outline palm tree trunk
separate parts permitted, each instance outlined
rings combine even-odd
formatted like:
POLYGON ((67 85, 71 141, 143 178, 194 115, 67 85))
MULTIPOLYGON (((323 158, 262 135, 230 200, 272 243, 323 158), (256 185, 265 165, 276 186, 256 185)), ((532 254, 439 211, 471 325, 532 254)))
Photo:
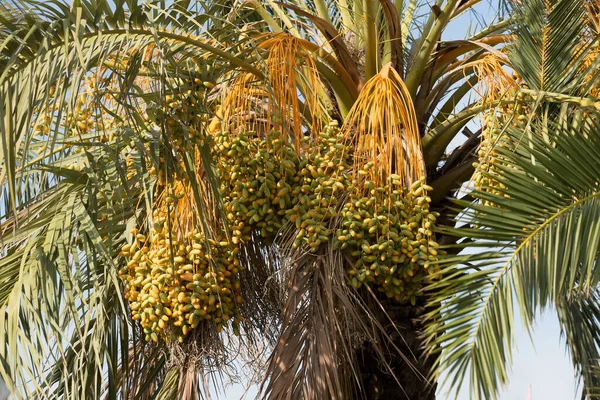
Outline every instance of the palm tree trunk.
POLYGON ((432 357, 426 359, 419 336, 424 325, 422 316, 426 308, 421 306, 400 305, 386 300, 382 302, 388 316, 377 306, 377 317, 380 324, 385 327, 387 333, 392 339, 396 347, 404 354, 405 358, 401 357, 396 349, 389 349, 386 359, 389 369, 381 362, 370 344, 366 344, 357 351, 357 359, 361 370, 361 374, 363 398, 371 400, 434 400, 437 383, 431 382, 426 379, 434 361, 432 357), (393 376, 390 372, 389 367, 393 372, 393 376))

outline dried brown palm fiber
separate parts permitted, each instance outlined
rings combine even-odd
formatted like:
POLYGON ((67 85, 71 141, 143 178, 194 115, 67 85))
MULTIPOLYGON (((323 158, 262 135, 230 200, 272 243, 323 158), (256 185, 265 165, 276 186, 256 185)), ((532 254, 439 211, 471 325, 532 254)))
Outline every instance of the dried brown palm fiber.
POLYGON ((362 397, 371 400, 378 400, 392 398, 398 398, 420 400, 429 400, 435 398, 435 392, 436 388, 435 379, 429 380, 429 374, 436 360, 434 357, 429 357, 423 352, 424 342, 421 336, 425 323, 424 318, 425 308, 421 303, 414 306, 407 304, 402 304, 377 293, 367 286, 362 297, 367 305, 369 316, 375 320, 378 331, 384 339, 380 342, 382 353, 378 354, 374 352, 371 342, 365 341, 356 351, 357 356, 360 360, 361 369, 362 397), (403 386, 398 381, 409 383, 403 386), (416 381, 422 381, 417 384, 410 383, 416 381))
POLYGON ((268 345, 273 346, 276 341, 282 317, 282 312, 284 305, 281 294, 283 283, 278 271, 280 270, 280 258, 277 245, 265 245, 264 240, 256 231, 249 241, 240 246, 239 258, 245 268, 240 274, 240 282, 243 288, 242 295, 244 300, 240 305, 240 312, 244 319, 241 325, 245 333, 246 340, 258 349, 268 345))
POLYGON ((226 376, 232 377, 236 374, 230 367, 233 351, 227 344, 231 341, 227 339, 228 331, 218 332, 215 325, 212 321, 203 321, 194 329, 190 333, 182 343, 174 341, 168 345, 170 356, 167 365, 170 370, 174 369, 178 371, 177 400, 195 400, 205 397, 210 399, 210 392, 209 383, 220 384, 226 376))
POLYGON ((353 394, 360 398, 361 388, 361 373, 356 357, 356 350, 368 342, 382 369, 394 376, 386 360, 391 353, 411 367, 415 361, 402 353, 382 324, 374 315, 362 296, 347 284, 346 263, 351 262, 341 250, 334 250, 332 244, 320 246, 316 253, 309 253, 298 249, 286 250, 282 257, 282 276, 287 277, 287 291, 285 299, 284 317, 279 338, 271 354, 266 375, 270 378, 261 384, 261 399, 341 399, 352 398, 353 394))
POLYGON ((327 267, 323 261, 323 255, 314 255, 306 254, 286 265, 282 265, 289 277, 288 290, 281 333, 271 356, 267 371, 268 381, 264 382, 261 389, 263 398, 276 399, 341 399, 348 390, 348 383, 343 379, 349 375, 340 373, 340 369, 345 365, 339 358, 338 349, 339 345, 337 319, 333 298, 332 279, 326 279, 327 267))
MULTIPOLYGON (((150 400, 161 390, 161 386, 156 382, 162 382, 168 371, 166 367, 166 346, 162 343, 157 344, 152 342, 147 342, 140 340, 143 335, 142 330, 138 327, 134 327, 136 339, 131 343, 126 356, 128 361, 122 363, 120 368, 116 374, 116 387, 126 387, 123 393, 124 398, 137 398, 141 400, 150 400), (141 376, 150 376, 155 374, 156 378, 148 385, 143 385, 139 378, 141 376), (123 379, 126 379, 126 383, 122 385, 123 379)), ((109 387, 106 387, 105 391, 109 391, 109 387)), ((103 397, 108 394, 106 392, 103 397)))

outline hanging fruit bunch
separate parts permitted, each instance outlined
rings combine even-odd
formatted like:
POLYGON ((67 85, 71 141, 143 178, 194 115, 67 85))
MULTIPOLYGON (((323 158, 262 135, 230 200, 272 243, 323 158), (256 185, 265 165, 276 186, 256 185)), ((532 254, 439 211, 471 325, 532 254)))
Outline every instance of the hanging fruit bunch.
POLYGON ((234 332, 238 334, 240 318, 237 305, 242 301, 238 276, 241 267, 237 257, 237 250, 228 241, 208 238, 196 228, 190 215, 193 202, 189 196, 190 188, 180 183, 176 183, 165 190, 153 211, 153 225, 146 235, 134 228, 134 242, 124 246, 120 255, 126 258, 128 264, 119 271, 125 285, 125 296, 130 302, 133 319, 139 321, 146 335, 146 340, 183 341, 186 336, 203 321, 214 321, 218 332, 231 320, 234 332))
POLYGON ((84 92, 77 99, 75 107, 72 112, 65 118, 64 125, 65 129, 73 134, 84 135, 91 131, 95 124, 93 116, 94 107, 89 106, 90 101, 88 97, 88 93, 84 92))
MULTIPOLYGON (((505 147, 509 143, 505 143, 508 139, 502 133, 505 122, 503 112, 489 111, 482 116, 483 120, 481 138, 481 143, 478 152, 478 161, 473 164, 476 170, 473 176, 475 187, 480 190, 484 190, 489 193, 499 195, 503 195, 506 186, 493 177, 497 175, 497 162, 499 157, 498 153, 495 149, 498 147, 505 147)), ((489 201, 485 200, 483 204, 492 205, 489 201)))
MULTIPOLYGON (((102 71, 95 70, 88 75, 85 79, 76 98, 75 104, 73 108, 68 110, 62 123, 63 128, 67 135, 85 140, 87 135, 94 131, 100 136, 96 139, 103 143, 112 142, 115 137, 115 130, 116 118, 109 113, 102 113, 102 108, 114 108, 115 104, 113 99, 107 93, 111 90, 118 90, 113 79, 102 76, 102 71)), ((55 90, 52 88, 49 93, 50 97, 48 104, 52 102, 55 90)), ((47 103, 47 110, 51 109, 47 103)))
MULTIPOLYGON (((496 195, 504 196, 506 192, 506 186, 497 180, 499 173, 499 168, 511 166, 502 161, 502 156, 496 149, 511 149, 514 145, 509 137, 503 133, 508 124, 521 128, 528 123, 531 114, 529 108, 524 102, 524 95, 515 91, 520 87, 526 87, 519 75, 515 73, 512 77, 514 84, 503 92, 504 97, 514 98, 515 101, 485 112, 482 118, 481 144, 478 153, 478 161, 474 163, 476 170, 473 176, 475 188, 496 195)), ((484 204, 491 205, 490 201, 484 200, 484 204)))
POLYGON ((251 230, 256 229, 263 238, 273 239, 284 222, 286 213, 293 205, 293 194, 297 189, 300 179, 298 172, 300 168, 300 160, 292 144, 277 131, 271 131, 263 139, 255 132, 231 134, 226 131, 215 135, 217 167, 221 183, 221 192, 224 198, 224 207, 233 235, 234 244, 249 241, 251 230))
POLYGON ((350 148, 344 141, 336 122, 331 122, 310 145, 301 161, 301 167, 299 174, 302 180, 294 192, 293 207, 286 212, 289 219, 295 225, 297 232, 294 238, 293 246, 297 248, 306 245, 312 251, 316 250, 320 245, 327 242, 331 234, 330 220, 338 215, 338 208, 342 200, 341 196, 349 185, 350 181, 348 173, 350 168, 347 161, 351 153, 350 148))
MULTIPOLYGON (((198 146, 203 146, 205 137, 204 130, 208 125, 213 110, 207 108, 206 97, 209 91, 217 85, 213 81, 209 65, 196 66, 193 79, 169 78, 169 87, 175 88, 167 93, 162 102, 151 104, 145 111, 145 117, 149 130, 149 136, 154 136, 156 141, 161 140, 166 141, 169 148, 168 153, 175 158, 175 168, 182 164, 182 155, 187 152, 192 154, 196 151, 198 146)), ((151 176, 156 177, 160 186, 166 183, 165 169, 157 167, 165 165, 164 147, 160 146, 160 152, 157 156, 157 164, 151 166, 148 171, 151 176)), ((150 154, 150 149, 147 145, 146 152, 150 154)))
MULTIPOLYGON (((430 197, 426 193, 432 188, 424 184, 424 180, 418 180, 409 188, 404 188, 399 176, 392 174, 384 185, 377 185, 371 181, 364 182, 365 191, 359 189, 356 180, 351 186, 349 199, 342 211, 343 225, 337 232, 337 246, 347 250, 356 260, 348 272, 353 287, 358 288, 364 284, 370 284, 388 296, 400 301, 409 300, 414 304, 425 278, 440 271, 434 263, 438 260, 439 246, 435 241, 433 231, 436 218, 439 214, 429 210, 430 197)), ((365 172, 372 168, 372 164, 365 164, 365 172)))
POLYGON ((170 144, 173 148, 176 155, 184 151, 189 151, 193 149, 195 145, 201 144, 203 136, 201 132, 203 125, 208 123, 209 117, 209 110, 204 107, 204 99, 207 90, 215 86, 214 82, 203 81, 199 78, 195 78, 190 88, 178 90, 166 95, 165 100, 166 108, 156 108, 152 109, 151 113, 156 123, 160 126, 164 126, 168 135, 170 144))
POLYGON ((438 268, 434 264, 441 252, 434 238, 434 226, 437 214, 429 211, 430 197, 426 194, 431 188, 424 183, 425 169, 416 114, 411 96, 402 79, 389 63, 365 84, 342 129, 345 143, 351 144, 351 182, 347 186, 348 198, 341 212, 341 225, 337 231, 335 246, 348 252, 352 260, 347 267, 349 282, 355 289, 367 285, 399 301, 409 301, 415 305, 423 285, 437 274, 438 268))

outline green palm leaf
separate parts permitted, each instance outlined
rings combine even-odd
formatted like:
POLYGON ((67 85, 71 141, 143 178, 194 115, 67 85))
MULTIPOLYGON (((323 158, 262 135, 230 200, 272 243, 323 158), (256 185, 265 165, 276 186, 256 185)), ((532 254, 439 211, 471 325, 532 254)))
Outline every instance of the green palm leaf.
POLYGON ((589 294, 579 293, 577 289, 567 294, 563 300, 556 302, 555 306, 558 314, 561 331, 578 374, 582 378, 584 391, 583 395, 595 399, 598 395, 597 388, 600 387, 600 378, 597 372, 600 355, 600 306, 597 289, 589 294))
POLYGON ((152 204, 152 181, 147 174, 154 158, 151 150, 166 144, 161 141, 152 142, 143 131, 147 129, 140 102, 155 104, 170 90, 186 90, 161 83, 178 76, 190 76, 196 66, 192 57, 205 56, 209 65, 211 55, 218 54, 232 66, 252 67, 233 53, 241 42, 228 48, 216 47, 190 37, 189 32, 203 32, 209 25, 228 25, 215 11, 215 6, 206 6, 207 13, 192 12, 189 2, 177 1, 159 13, 152 5, 139 5, 134 1, 111 3, 82 1, 69 8, 62 2, 13 1, 0 5, 0 97, 7 100, 0 106, 1 161, 0 184, 4 201, 2 212, 2 250, 5 256, 0 261, 0 323, 3 333, 0 339, 0 373, 17 398, 130 398, 149 399, 159 390, 166 373, 165 346, 147 344, 131 322, 117 274, 118 250, 126 241, 127 232, 143 214, 143 206, 152 204), (105 92, 121 103, 121 108, 108 109, 102 98, 94 102, 95 112, 118 121, 122 129, 105 129, 100 120, 89 133, 68 131, 61 123, 74 111, 85 79, 102 68, 101 78, 121 82, 121 93, 105 92), (145 93, 135 82, 140 75, 157 83, 158 93, 145 93), (42 110, 52 115, 48 131, 37 131, 34 125, 42 120, 42 110), (148 62, 136 55, 152 47, 159 56, 148 62), (130 156, 137 175, 126 177, 125 158, 130 156), (85 165, 82 171, 70 169, 72 163, 85 165), (113 140, 106 142, 106 135, 113 135, 113 140))
MULTIPOLYGON (((255 38, 264 33, 285 31, 305 41, 325 86, 320 105, 342 120, 356 98, 362 82, 390 61, 408 81, 418 114, 420 134, 425 137, 427 164, 437 187, 433 194, 441 201, 471 172, 470 147, 439 169, 448 146, 462 127, 489 105, 466 107, 459 105, 479 79, 472 69, 462 67, 495 51, 489 48, 510 40, 502 34, 511 23, 500 23, 466 41, 443 42, 441 36, 449 21, 479 1, 439 0, 431 11, 424 2, 357 1, 345 0, 281 3, 268 0, 237 4, 182 0, 140 3, 136 0, 76 0, 71 7, 63 1, 11 0, 0 5, 0 98, 7 99, 0 109, 0 186, 4 201, 1 222, 4 256, 0 261, 0 326, 7 328, 0 344, 0 372, 19 397, 28 398, 44 397, 50 387, 55 398, 170 398, 184 386, 192 393, 197 385, 169 365, 163 346, 147 344, 131 322, 116 273, 118 264, 117 251, 152 208, 155 182, 149 171, 165 153, 165 170, 177 166, 168 134, 148 123, 165 105, 167 95, 189 90, 198 70, 208 71, 226 87, 228 77, 251 71, 269 90, 269 76, 261 71, 265 48, 257 52, 255 38), (107 120, 114 118, 117 127, 96 126, 89 132, 67 130, 59 123, 75 112, 87 78, 95 73, 102 97, 94 100, 94 111, 107 120), (44 106, 53 119, 48 131, 38 132, 33 126, 44 119, 44 106), (82 172, 69 168, 72 163, 84 163, 82 172), (119 83, 113 87, 102 80, 119 83), (489 33, 499 34, 487 41, 489 33)), ((380 335, 388 336, 372 307, 349 293, 342 258, 314 271, 295 294, 286 276, 273 279, 281 267, 271 256, 278 248, 253 241, 246 258, 254 263, 242 275, 251 283, 245 297, 259 297, 268 285, 270 299, 244 299, 244 307, 271 306, 251 311, 248 326, 260 324, 262 337, 272 340, 279 334, 296 342, 295 351, 282 340, 275 347, 264 386, 264 395, 286 397, 291 380, 298 395, 310 390, 314 397, 340 396, 361 380, 354 364, 354 341, 370 338, 376 350, 380 335), (359 339, 339 321, 358 326, 359 339), (297 360, 299 351, 322 364, 297 360), (334 267, 336 280, 322 271, 334 267), (312 321, 305 312, 318 316, 312 321)), ((180 155, 198 205, 202 196, 214 196, 220 205, 219 183, 212 167, 210 146, 204 143, 197 153, 186 151, 180 155), (203 164, 212 193, 202 193, 195 166, 203 164)), ((223 211, 198 209, 205 230, 208 213, 223 211)), ((488 278, 484 275, 470 287, 481 291, 488 278)), ((500 238, 509 244, 522 231, 515 231, 500 238)), ((439 291, 452 284, 446 279, 438 284, 439 291)), ((445 326, 458 329, 461 321, 453 321, 445 326)), ((469 285, 468 279, 458 275, 457 282, 469 285)), ((196 112, 209 114, 202 104, 196 112)), ((417 373, 410 359, 402 358, 417 373)))
MULTIPOLYGON (((24 219, 21 215, 10 217, 4 225, 9 227, 18 217, 26 224, 29 217, 35 222, 14 236, 10 230, 4 236, 5 249, 15 256, 2 258, 3 284, 1 320, 6 333, 0 339, 3 363, 0 370, 5 380, 12 383, 15 394, 23 398, 46 398, 51 387, 56 398, 86 397, 95 398, 106 392, 109 398, 116 398, 118 393, 130 392, 144 398, 155 389, 157 374, 161 375, 164 364, 163 355, 147 358, 153 350, 142 344, 139 333, 132 332, 127 310, 123 301, 115 266, 116 249, 124 242, 125 225, 121 223, 134 216, 137 201, 135 195, 114 205, 103 201, 91 201, 98 180, 111 192, 108 177, 114 174, 116 167, 106 169, 104 174, 93 178, 84 173, 51 167, 54 174, 65 173, 65 177, 44 194, 44 201, 32 200, 31 214, 24 219), (98 222, 96 214, 109 208, 115 217, 106 221, 98 222), (154 388, 133 375, 134 371, 153 382, 154 388), (142 388, 131 387, 133 379, 142 388)), ((89 153, 99 159, 102 152, 97 150, 89 153)))
POLYGON ((584 21, 586 12, 585 2, 578 0, 536 0, 524 2, 514 8, 517 19, 515 51, 509 52, 512 65, 531 89, 543 91, 560 92, 566 94, 576 93, 583 81, 596 71, 597 65, 590 70, 581 69, 582 62, 590 50, 591 45, 595 42, 595 38, 590 41, 582 40, 586 32, 584 21))
MULTIPOLYGON (((497 160, 498 182, 509 188, 493 195, 485 188, 472 192, 475 203, 459 202, 468 209, 459 220, 469 222, 472 228, 448 229, 449 233, 475 240, 463 246, 475 255, 456 256, 447 260, 450 265, 443 273, 444 277, 431 286, 434 302, 441 304, 441 309, 430 314, 437 321, 428 327, 428 337, 432 349, 441 348, 441 363, 451 372, 452 386, 458 386, 468 375, 473 398, 495 398, 498 390, 507 380, 515 322, 514 311, 517 306, 527 327, 531 327, 536 314, 551 304, 561 307, 569 346, 577 351, 574 359, 581 371, 587 367, 579 363, 592 360, 582 355, 586 348, 584 340, 592 341, 597 332, 597 324, 590 320, 588 337, 582 332, 580 337, 573 333, 574 319, 583 317, 569 313, 574 288, 586 299, 592 299, 598 283, 599 273, 596 268, 600 247, 600 192, 598 188, 600 172, 600 129, 590 123, 597 115, 589 117, 584 129, 536 126, 528 136, 513 126, 506 127, 506 142, 515 145, 496 149, 502 161, 497 160), (544 140, 541 131, 549 133, 549 141, 544 140), (498 250, 481 251, 482 246, 498 250), (484 205, 481 201, 494 203, 484 205)), ((585 314, 594 312, 591 307, 581 312, 585 314)))

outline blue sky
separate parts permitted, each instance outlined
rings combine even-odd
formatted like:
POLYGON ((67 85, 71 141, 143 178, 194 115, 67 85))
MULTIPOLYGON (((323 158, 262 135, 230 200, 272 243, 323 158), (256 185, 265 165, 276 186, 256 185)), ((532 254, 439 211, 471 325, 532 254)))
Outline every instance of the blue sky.
MULTIPOLYGON (((560 340, 560 330, 555 312, 550 309, 538 318, 531 338, 520 324, 518 325, 515 338, 517 346, 513 350, 513 365, 509 377, 509 384, 501 392, 500 400, 529 400, 528 394, 531 393, 531 400, 567 400, 580 398, 580 391, 578 391, 573 368, 565 348, 564 340, 560 340)), ((445 33, 443 39, 448 40, 465 38, 466 31, 473 33, 477 31, 476 26, 478 20, 491 20, 494 16, 495 12, 486 0, 476 7, 476 14, 466 14, 451 23, 450 27, 445 33)), ((240 399, 245 390, 242 386, 236 385, 229 388, 219 399, 240 399)), ((463 387, 459 395, 458 400, 469 400, 468 387, 463 387)), ((441 400, 449 398, 445 388, 439 388, 437 398, 441 400)), ((251 388, 244 399, 255 399, 256 389, 251 388)))
MULTIPOLYGON (((573 368, 568 355, 565 350, 564 341, 559 340, 559 327, 556 315, 552 310, 541 317, 536 325, 533 338, 533 344, 526 332, 521 328, 517 333, 518 349, 515 353, 513 369, 510 378, 510 384, 503 393, 501 400, 526 400, 528 385, 532 386, 532 400, 565 400, 579 398, 580 394, 576 394, 576 385, 573 368)), ((460 399, 469 399, 464 396, 460 399)))

